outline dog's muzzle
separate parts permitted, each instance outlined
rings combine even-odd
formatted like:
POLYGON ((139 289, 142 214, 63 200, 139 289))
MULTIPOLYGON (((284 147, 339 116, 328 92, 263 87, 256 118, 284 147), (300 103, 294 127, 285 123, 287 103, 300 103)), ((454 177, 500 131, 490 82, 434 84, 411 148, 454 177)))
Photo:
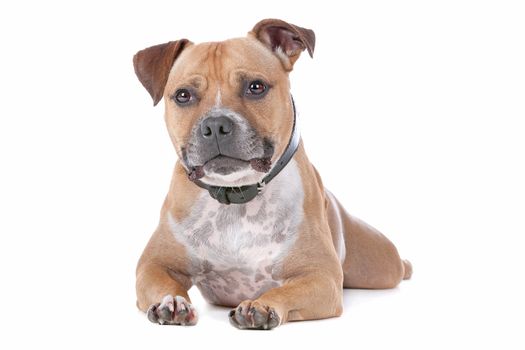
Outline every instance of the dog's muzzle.
POLYGON ((248 169, 251 167, 255 170, 265 172, 269 171, 270 160, 273 153, 273 147, 269 141, 259 136, 256 130, 251 127, 245 118, 230 110, 224 109, 212 109, 194 127, 188 145, 183 151, 184 161, 189 171, 191 179, 197 179, 207 174, 226 175, 248 169))
MULTIPOLYGON (((265 156, 269 152, 263 151, 264 157, 250 158, 248 162, 238 158, 236 159, 247 163, 255 170, 268 173, 261 181, 255 184, 245 186, 237 187, 215 186, 209 185, 199 180, 200 178, 204 177, 207 164, 215 160, 224 161, 221 157, 230 157, 222 154, 223 146, 227 151, 232 145, 231 138, 235 137, 236 127, 234 120, 221 116, 214 119, 207 118, 202 121, 199 128, 201 137, 207 141, 213 150, 216 144, 219 154, 209 159, 202 165, 192 167, 188 166, 187 157, 183 151, 184 160, 188 170, 188 178, 200 187, 208 190, 211 197, 224 204, 241 204, 249 202, 259 194, 267 183, 269 183, 288 163, 292 158, 299 146, 300 140, 300 135, 297 129, 295 104, 291 96, 293 112, 293 121, 292 132, 287 147, 273 168, 271 162, 271 155, 265 156)), ((273 146, 263 148, 270 149, 273 155, 273 146)))

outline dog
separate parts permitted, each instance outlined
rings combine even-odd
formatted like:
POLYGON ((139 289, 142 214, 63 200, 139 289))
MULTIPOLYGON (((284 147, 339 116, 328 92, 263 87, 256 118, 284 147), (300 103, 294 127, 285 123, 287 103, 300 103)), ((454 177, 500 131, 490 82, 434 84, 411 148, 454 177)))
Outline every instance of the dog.
POLYGON ((188 291, 194 284, 209 303, 233 308, 228 315, 231 324, 240 329, 272 329, 288 321, 320 319, 339 316, 343 312, 342 288, 384 289, 394 287, 412 275, 411 263, 401 259, 395 246, 377 230, 347 213, 332 193, 325 189, 320 176, 308 159, 297 129, 295 105, 290 93, 289 73, 305 49, 312 58, 316 39, 313 31, 276 19, 265 19, 256 24, 246 37, 217 42, 195 44, 184 38, 141 50, 133 58, 135 73, 152 98, 155 106, 163 97, 165 102, 165 120, 169 134, 179 159, 175 166, 169 190, 163 205, 159 224, 139 260, 136 272, 137 305, 151 322, 167 325, 195 325, 199 317, 188 296, 188 291))

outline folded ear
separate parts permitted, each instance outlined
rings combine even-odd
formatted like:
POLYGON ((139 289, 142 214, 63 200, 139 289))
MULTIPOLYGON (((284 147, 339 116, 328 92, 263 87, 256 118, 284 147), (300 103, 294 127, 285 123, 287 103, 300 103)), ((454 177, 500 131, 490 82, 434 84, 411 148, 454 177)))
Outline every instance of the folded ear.
POLYGON ((142 50, 136 53, 133 58, 135 72, 139 80, 149 93, 153 100, 155 106, 162 98, 170 71, 176 59, 187 45, 190 41, 185 38, 180 40, 153 46, 142 50))
POLYGON ((278 19, 265 19, 255 25, 251 32, 261 42, 278 55, 283 62, 285 69, 291 70, 295 62, 299 57, 301 52, 307 49, 310 56, 313 57, 315 42, 315 34, 312 30, 303 28, 278 19))

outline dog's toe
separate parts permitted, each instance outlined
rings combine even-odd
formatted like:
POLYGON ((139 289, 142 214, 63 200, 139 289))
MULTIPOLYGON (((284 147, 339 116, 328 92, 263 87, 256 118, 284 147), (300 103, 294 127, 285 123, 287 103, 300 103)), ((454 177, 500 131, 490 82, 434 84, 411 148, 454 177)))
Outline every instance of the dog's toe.
POLYGON ((155 303, 157 304, 152 304, 148 309, 146 313, 149 320, 154 323, 159 323, 159 318, 157 314, 157 310, 160 303, 155 303))

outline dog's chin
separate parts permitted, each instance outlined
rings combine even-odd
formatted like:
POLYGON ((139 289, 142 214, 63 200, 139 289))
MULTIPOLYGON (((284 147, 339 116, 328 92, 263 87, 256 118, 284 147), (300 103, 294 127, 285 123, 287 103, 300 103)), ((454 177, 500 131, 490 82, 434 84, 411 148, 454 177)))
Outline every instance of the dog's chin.
POLYGON ((211 186, 237 187, 254 184, 262 180, 265 174, 254 170, 249 161, 247 161, 221 156, 219 156, 209 161, 203 166, 204 176, 199 180, 211 186))

